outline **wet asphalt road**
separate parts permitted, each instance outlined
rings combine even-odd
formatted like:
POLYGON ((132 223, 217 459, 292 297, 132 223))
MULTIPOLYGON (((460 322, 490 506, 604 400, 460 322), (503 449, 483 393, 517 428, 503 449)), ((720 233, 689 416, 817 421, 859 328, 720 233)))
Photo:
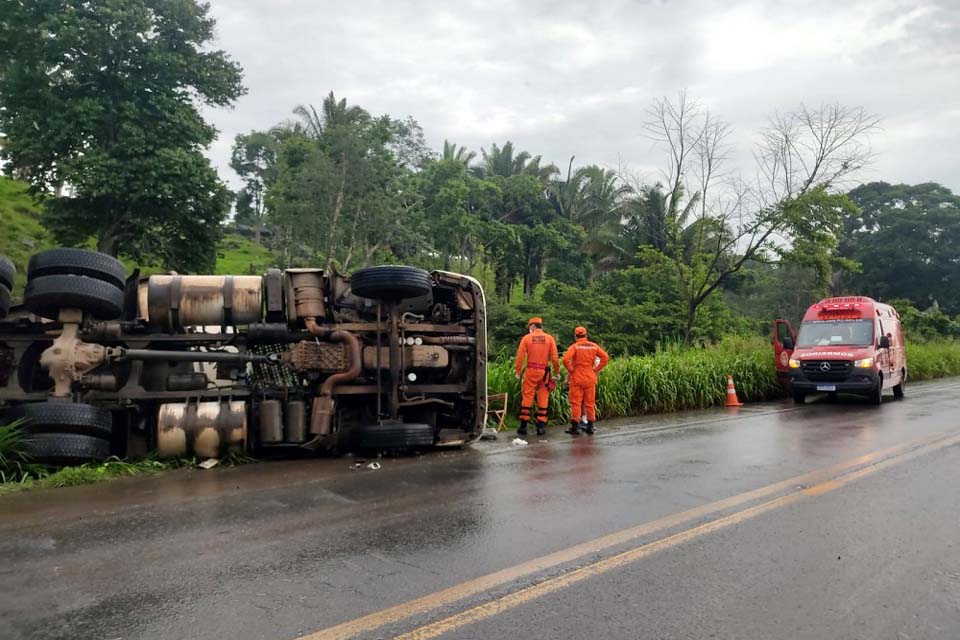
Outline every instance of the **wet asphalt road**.
POLYGON ((0 638, 183 638, 284 639, 336 637, 322 630, 344 623, 361 638, 392 637, 422 628, 419 637, 472 638, 960 638, 960 436, 960 379, 910 386, 907 399, 877 408, 857 402, 753 405, 731 415, 721 410, 617 422, 591 439, 552 432, 546 441, 515 449, 506 437, 465 450, 383 461, 381 470, 352 469, 352 458, 271 463, 208 471, 193 470, 92 486, 0 496, 0 638), (384 614, 377 612, 418 599, 419 604, 384 614), (480 585, 475 579, 507 569, 480 585))

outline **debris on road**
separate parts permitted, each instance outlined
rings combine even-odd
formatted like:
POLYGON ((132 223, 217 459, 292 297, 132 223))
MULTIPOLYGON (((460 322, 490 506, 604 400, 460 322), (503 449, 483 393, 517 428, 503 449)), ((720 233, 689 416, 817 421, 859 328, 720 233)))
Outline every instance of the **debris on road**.
POLYGON ((219 464, 220 460, 216 458, 208 458, 198 464, 198 467, 204 469, 208 470, 213 468, 219 464))
POLYGON ((519 438, 515 438, 512 442, 512 445, 517 446, 527 446, 528 442, 518 437, 519 438))

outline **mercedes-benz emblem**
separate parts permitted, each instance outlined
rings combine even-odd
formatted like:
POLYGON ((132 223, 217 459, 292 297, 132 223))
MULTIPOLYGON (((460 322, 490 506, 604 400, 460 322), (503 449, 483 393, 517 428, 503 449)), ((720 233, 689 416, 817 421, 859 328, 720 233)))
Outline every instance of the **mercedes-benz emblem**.
POLYGON ((820 371, 825 372, 827 372, 831 370, 831 364, 828 362, 822 362, 820 365, 820 371))

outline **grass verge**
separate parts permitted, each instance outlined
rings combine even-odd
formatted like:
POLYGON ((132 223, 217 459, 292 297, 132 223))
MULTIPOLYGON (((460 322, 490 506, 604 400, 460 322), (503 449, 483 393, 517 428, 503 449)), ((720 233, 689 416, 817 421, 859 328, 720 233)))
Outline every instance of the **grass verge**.
MULTIPOLYGON (((705 408, 724 404, 726 375, 733 374, 740 401, 753 402, 781 396, 785 393, 776 380, 772 349, 768 341, 762 338, 729 338, 715 345, 703 348, 670 347, 644 356, 613 359, 600 375, 597 401, 599 417, 607 418, 705 408)), ((945 340, 908 344, 909 379, 916 381, 960 375, 960 342, 945 340)), ((520 410, 520 382, 514 378, 513 361, 505 359, 492 363, 489 369, 489 393, 510 393, 510 415, 515 416, 520 410)), ((551 395, 551 416, 556 421, 566 421, 570 415, 566 391, 559 386, 551 395)))
POLYGON ((908 380, 919 381, 951 376, 960 375, 960 341, 946 340, 936 340, 922 343, 907 343, 907 354, 908 380))
MULTIPOLYGON (((59 468, 53 468, 31 462, 19 451, 23 436, 17 433, 12 439, 4 439, 4 433, 17 432, 17 426, 0 427, 0 489, 0 495, 27 489, 52 488, 89 484, 117 478, 150 474, 176 469, 196 467, 201 461, 197 458, 189 458, 169 460, 150 457, 132 461, 112 457, 102 462, 59 468)), ((232 466, 257 462, 257 460, 243 454, 232 453, 221 459, 221 464, 232 466)))

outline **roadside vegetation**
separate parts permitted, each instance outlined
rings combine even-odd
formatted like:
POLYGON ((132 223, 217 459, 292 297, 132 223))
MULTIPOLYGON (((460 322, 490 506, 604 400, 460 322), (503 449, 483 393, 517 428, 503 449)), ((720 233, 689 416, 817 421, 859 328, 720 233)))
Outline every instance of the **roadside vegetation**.
MULTIPOLYGON (((674 345, 658 349, 647 355, 614 358, 600 375, 597 406, 601 419, 714 407, 724 403, 727 374, 733 375, 740 400, 746 402, 755 402, 783 396, 785 392, 776 379, 772 349, 768 340, 761 338, 730 338, 704 348, 690 348, 674 345)), ((942 339, 925 342, 908 342, 909 379, 916 381, 960 375, 960 342, 942 339)), ((490 394, 509 393, 511 416, 519 412, 520 382, 514 378, 514 364, 511 358, 502 358, 491 364, 488 374, 490 394)), ((551 397, 552 414, 556 421, 567 421, 569 409, 565 390, 559 384, 551 397)))
MULTIPOLYGON (((124 477, 152 474, 170 470, 196 467, 201 461, 195 457, 169 460, 163 460, 150 456, 142 459, 128 460, 112 457, 102 462, 59 468, 33 463, 23 452, 23 439, 29 436, 22 433, 17 425, 0 426, 0 495, 27 489, 54 488, 89 484, 124 477)), ((228 467, 256 462, 255 458, 239 454, 231 454, 220 462, 228 467)))

